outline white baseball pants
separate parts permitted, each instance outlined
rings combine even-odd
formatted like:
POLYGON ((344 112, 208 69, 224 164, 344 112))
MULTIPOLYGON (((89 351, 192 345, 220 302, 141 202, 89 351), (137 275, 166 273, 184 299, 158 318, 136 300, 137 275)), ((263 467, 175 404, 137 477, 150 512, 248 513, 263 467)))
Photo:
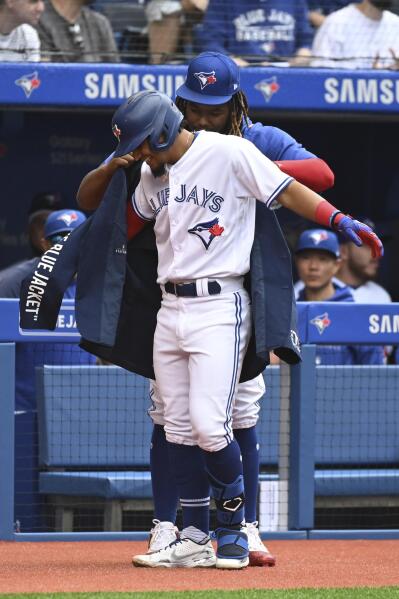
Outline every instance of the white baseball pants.
MULTIPOLYGON (((265 395, 266 389, 263 375, 261 374, 251 380, 238 384, 236 395, 233 405, 232 422, 232 426, 233 430, 253 427, 257 424, 259 418, 260 406, 260 400, 265 395)), ((151 405, 147 412, 154 424, 162 426, 165 424, 163 402, 160 395, 158 386, 155 381, 150 380, 150 386, 149 393, 151 405)))
POLYGON ((233 406, 243 358, 248 344, 251 327, 251 315, 249 295, 239 285, 237 291, 224 292, 219 295, 183 298, 164 292, 161 307, 158 313, 154 344, 154 367, 157 383, 164 407, 165 434, 168 441, 177 444, 198 445, 206 451, 220 451, 232 441, 232 418, 233 406))

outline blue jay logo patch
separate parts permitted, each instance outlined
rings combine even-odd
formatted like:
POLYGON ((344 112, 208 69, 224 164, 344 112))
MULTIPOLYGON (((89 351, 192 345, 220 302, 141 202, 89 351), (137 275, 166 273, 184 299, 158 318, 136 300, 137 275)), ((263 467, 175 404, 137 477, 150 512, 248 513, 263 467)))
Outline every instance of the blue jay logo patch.
POLYGON ((311 320, 310 319, 310 323, 316 327, 320 335, 322 335, 326 328, 330 326, 331 325, 331 321, 327 312, 323 314, 317 316, 311 320))
POLYGON ((269 102, 274 94, 278 92, 280 88, 276 75, 269 78, 262 80, 255 85, 255 89, 256 89, 262 93, 265 102, 269 102))
POLYGON ((41 85, 41 81, 36 70, 34 72, 23 76, 15 81, 15 84, 20 87, 21 87, 24 92, 26 97, 29 98, 34 90, 35 90, 41 85))
POLYGON ((202 90, 209 85, 215 84, 217 81, 217 79, 215 75, 215 71, 214 70, 210 72, 202 72, 194 73, 195 78, 196 77, 200 84, 202 90))
POLYGON ((190 229, 188 229, 188 232, 195 235, 200 239, 204 246, 207 251, 215 237, 221 236, 224 231, 224 227, 219 226, 219 218, 212 219, 214 220, 199 223, 190 229))

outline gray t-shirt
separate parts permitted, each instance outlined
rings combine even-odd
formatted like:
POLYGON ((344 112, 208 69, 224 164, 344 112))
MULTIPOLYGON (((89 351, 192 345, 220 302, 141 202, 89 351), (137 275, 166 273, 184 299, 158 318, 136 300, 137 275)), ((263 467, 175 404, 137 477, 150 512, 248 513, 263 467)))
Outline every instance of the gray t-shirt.
POLYGON ((38 30, 41 42, 41 52, 42 60, 54 62, 119 62, 119 56, 110 22, 105 16, 86 7, 82 7, 79 19, 73 24, 64 19, 54 8, 51 2, 47 1, 45 9, 38 24, 38 30))

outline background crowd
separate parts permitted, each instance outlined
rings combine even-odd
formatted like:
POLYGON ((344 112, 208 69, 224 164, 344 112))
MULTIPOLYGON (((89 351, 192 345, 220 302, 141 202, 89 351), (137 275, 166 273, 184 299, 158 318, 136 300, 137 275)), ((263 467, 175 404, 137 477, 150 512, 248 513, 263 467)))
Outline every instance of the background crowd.
POLYGON ((211 0, 0 0, 0 61, 89 62, 182 63, 199 52, 210 50, 229 54, 240 66, 253 65, 264 65, 357 68, 399 68, 399 0, 363 0, 353 3, 341 0, 211 0))

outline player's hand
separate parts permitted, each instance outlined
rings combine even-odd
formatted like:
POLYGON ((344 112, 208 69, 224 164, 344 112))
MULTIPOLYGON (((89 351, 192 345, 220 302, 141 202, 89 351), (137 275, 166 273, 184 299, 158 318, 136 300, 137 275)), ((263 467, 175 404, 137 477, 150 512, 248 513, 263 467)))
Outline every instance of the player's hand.
POLYGON ((383 245, 381 241, 369 226, 359 221, 353 219, 349 216, 343 216, 335 223, 333 228, 348 240, 353 242, 355 245, 360 246, 364 244, 370 247, 373 258, 379 258, 383 256, 383 245))
POLYGON ((132 152, 116 158, 114 158, 109 162, 114 163, 115 168, 126 168, 130 166, 136 162, 137 160, 134 155, 134 152, 132 152))

